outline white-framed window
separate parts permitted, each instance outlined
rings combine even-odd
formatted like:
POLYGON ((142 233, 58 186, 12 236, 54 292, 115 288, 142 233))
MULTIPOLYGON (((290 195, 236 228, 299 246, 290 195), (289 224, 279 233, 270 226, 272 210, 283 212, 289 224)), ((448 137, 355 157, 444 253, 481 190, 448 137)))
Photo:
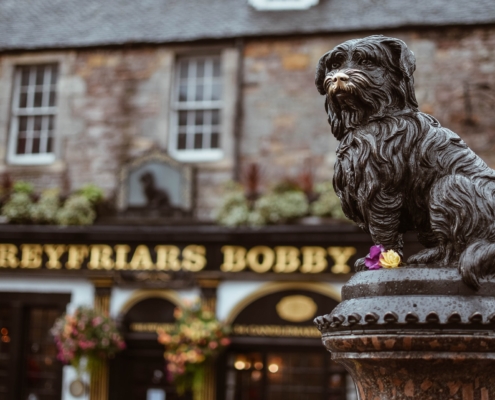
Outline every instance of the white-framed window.
POLYGON ((223 157, 222 144, 222 132, 223 84, 221 59, 220 55, 212 55, 208 56, 195 56, 181 57, 177 59, 175 86, 172 104, 172 120, 170 147, 171 153, 177 160, 194 162, 219 160, 223 157))
POLYGON ((54 140, 55 122, 57 110, 57 94, 58 64, 51 63, 49 64, 24 65, 15 67, 14 76, 8 154, 8 161, 15 164, 47 164, 55 161, 55 145, 54 140))
POLYGON ((258 10, 296 10, 307 9, 313 6, 318 4, 319 0, 248 0, 253 7, 258 10))

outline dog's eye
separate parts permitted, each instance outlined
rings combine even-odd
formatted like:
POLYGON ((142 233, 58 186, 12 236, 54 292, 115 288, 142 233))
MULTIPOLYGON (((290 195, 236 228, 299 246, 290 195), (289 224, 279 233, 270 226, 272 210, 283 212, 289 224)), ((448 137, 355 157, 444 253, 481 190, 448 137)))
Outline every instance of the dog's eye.
POLYGON ((334 69, 336 69, 340 67, 341 65, 341 63, 337 62, 335 62, 331 64, 331 68, 334 69))
POLYGON ((368 59, 364 59, 360 60, 359 64, 365 66, 369 67, 374 66, 374 65, 373 61, 372 61, 368 59))

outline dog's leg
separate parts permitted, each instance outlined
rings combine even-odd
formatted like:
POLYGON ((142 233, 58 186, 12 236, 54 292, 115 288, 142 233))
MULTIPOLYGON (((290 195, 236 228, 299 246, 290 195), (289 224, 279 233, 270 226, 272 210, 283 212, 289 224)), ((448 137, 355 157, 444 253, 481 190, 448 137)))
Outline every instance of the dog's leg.
MULTIPOLYGON (((385 191, 381 191, 372 202, 367 214, 368 229, 375 245, 382 245, 387 250, 394 250, 403 258, 403 242, 402 233, 399 232, 402 203, 402 195, 385 191)), ((366 269, 365 264, 365 258, 361 258, 356 261, 355 266, 356 271, 361 271, 366 269)))

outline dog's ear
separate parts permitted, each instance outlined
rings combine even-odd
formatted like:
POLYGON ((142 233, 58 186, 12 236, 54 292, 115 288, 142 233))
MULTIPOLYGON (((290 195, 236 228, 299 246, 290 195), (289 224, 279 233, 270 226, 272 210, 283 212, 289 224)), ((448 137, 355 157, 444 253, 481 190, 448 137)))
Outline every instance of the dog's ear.
POLYGON ((323 83, 325 78, 326 72, 326 62, 327 60, 330 56, 333 50, 331 50, 323 55, 318 62, 316 69, 315 82, 316 88, 317 86, 318 91, 321 95, 325 95, 326 93, 323 83))
POLYGON ((388 46, 398 59, 395 61, 401 72, 404 80, 404 86, 406 101, 409 106, 413 109, 417 109, 418 105, 415 95, 413 74, 416 67, 416 60, 413 52, 407 47, 406 43, 399 39, 386 37, 382 37, 380 41, 383 44, 388 46))
POLYGON ((416 62, 414 54, 407 46, 405 42, 399 39, 393 38, 384 37, 381 42, 389 46, 394 52, 394 53, 399 55, 399 67, 403 74, 405 80, 408 81, 412 79, 416 66, 416 62))

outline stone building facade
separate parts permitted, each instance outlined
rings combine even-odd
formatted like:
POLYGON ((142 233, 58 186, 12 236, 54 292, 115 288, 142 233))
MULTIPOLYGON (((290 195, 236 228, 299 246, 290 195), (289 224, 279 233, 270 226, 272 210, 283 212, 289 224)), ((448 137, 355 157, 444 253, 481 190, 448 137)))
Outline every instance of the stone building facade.
MULTIPOLYGON (((340 302, 340 288, 349 278, 356 259, 365 255, 372 244, 369 236, 350 224, 293 225, 233 229, 207 224, 221 200, 225 184, 231 180, 244 181, 252 163, 259 165, 262 190, 311 170, 317 183, 331 181, 337 143, 327 124, 323 101, 314 84, 315 67, 320 57, 335 45, 352 38, 381 34, 403 39, 417 56, 415 83, 420 109, 438 118, 441 124, 458 133, 491 167, 495 168, 495 4, 492 0, 352 0, 142 0, 136 3, 119 0, 63 0, 3 0, 0 4, 0 187, 6 179, 30 181, 38 191, 58 186, 65 195, 89 183, 97 184, 117 209, 126 203, 126 174, 145 160, 164 160, 162 167, 179 166, 193 180, 193 221, 134 217, 85 227, 0 225, 0 399, 59 400, 120 400, 131 393, 136 400, 176 399, 176 390, 164 375, 163 347, 156 341, 156 325, 174 323, 173 309, 198 298, 214 310, 218 319, 233 325, 232 344, 207 372, 208 388, 201 400, 245 400, 244 394, 254 392, 250 399, 283 398, 299 392, 298 400, 317 398, 356 400, 353 383, 345 371, 329 360, 311 320, 340 302), (91 391, 76 396, 70 386, 80 378, 72 367, 57 363, 49 330, 57 316, 83 306, 99 308, 120 322, 128 347, 90 382, 91 391), (29 363, 32 358, 51 365, 55 372, 34 381, 28 373, 39 374, 29 363), (27 337, 40 310, 49 313, 35 340, 27 337), (296 373, 283 369, 293 363, 308 369, 308 360, 314 363, 311 372, 296 373), (305 314, 296 320, 291 313, 297 308, 305 314)), ((407 234, 405 256, 419 250, 412 234, 407 234)), ((190 198, 176 194, 186 204, 190 198)), ((134 185, 142 183, 135 174, 134 185)))
POLYGON ((262 183, 267 187, 285 178, 297 177, 309 162, 315 174, 315 181, 331 180, 336 143, 326 122, 322 100, 315 90, 313 82, 314 69, 319 57, 337 44, 351 38, 380 33, 405 40, 417 56, 416 88, 420 109, 437 117, 443 125, 457 132, 490 166, 495 167, 494 145, 495 125, 495 28, 491 26, 470 26, 421 29, 378 30, 347 34, 327 33, 313 36, 246 38, 241 45, 234 41, 181 45, 144 45, 115 48, 98 47, 79 49, 19 52, 3 52, 0 56, 0 143, 1 172, 32 182, 38 190, 56 186, 74 190, 86 183, 93 183, 103 188, 108 198, 116 198, 119 184, 119 172, 130 160, 157 149, 175 156, 170 141, 171 117, 177 58, 195 53, 221 55, 223 87, 221 157, 216 160, 187 160, 197 167, 196 216, 207 221, 220 200, 223 186, 228 181, 242 176, 248 165, 256 161, 261 167, 262 183), (60 64, 55 139, 56 161, 43 165, 28 165, 9 162, 8 147, 15 66, 48 63, 60 64))

